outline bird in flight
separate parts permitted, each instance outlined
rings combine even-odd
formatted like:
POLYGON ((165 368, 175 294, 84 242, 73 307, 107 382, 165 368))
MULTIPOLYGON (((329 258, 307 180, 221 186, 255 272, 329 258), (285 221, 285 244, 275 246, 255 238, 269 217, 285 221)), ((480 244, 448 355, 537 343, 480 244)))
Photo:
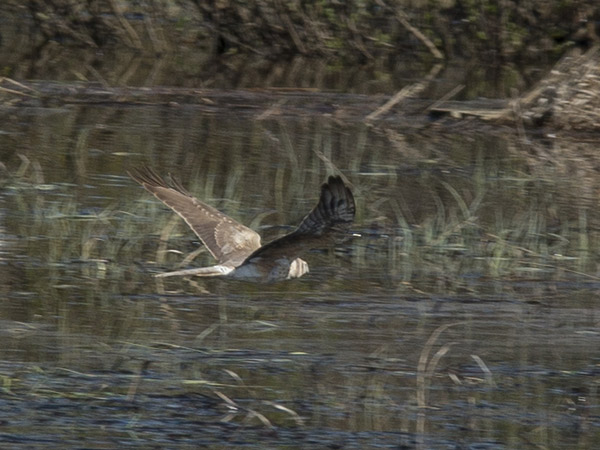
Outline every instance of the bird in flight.
POLYGON ((157 277, 184 275, 207 276, 223 276, 255 282, 272 282, 301 277, 309 271, 308 264, 299 256, 311 249, 323 246, 332 241, 337 233, 346 233, 354 220, 355 212, 355 202, 351 191, 339 176, 330 176, 327 182, 322 185, 318 203, 294 231, 262 246, 260 235, 209 205, 192 196, 173 176, 167 181, 150 168, 145 167, 140 169, 133 169, 128 172, 131 177, 180 216, 196 234, 219 264, 213 266, 182 270, 157 274, 157 277))

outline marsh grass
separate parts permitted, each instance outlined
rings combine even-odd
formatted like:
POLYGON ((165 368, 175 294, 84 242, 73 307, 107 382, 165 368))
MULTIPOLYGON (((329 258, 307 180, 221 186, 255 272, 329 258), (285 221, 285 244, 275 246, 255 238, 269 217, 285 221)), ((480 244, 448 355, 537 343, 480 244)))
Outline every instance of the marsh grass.
POLYGON ((497 182, 489 175, 498 169, 478 157, 469 175, 470 179, 441 175, 427 175, 424 193, 420 196, 421 209, 427 209, 427 214, 420 214, 414 203, 409 204, 402 190, 385 195, 366 207, 379 215, 370 214, 376 223, 383 217, 383 232, 368 240, 368 248, 360 253, 367 261, 376 253, 383 252, 387 257, 390 276, 418 292, 442 289, 446 292, 456 292, 477 287, 472 281, 481 280, 478 287, 484 289, 485 280, 516 280, 539 279, 552 280, 581 278, 584 282, 597 280, 597 257, 590 249, 598 240, 598 219, 590 192, 597 189, 596 170, 590 167, 579 185, 574 185, 571 177, 556 178, 556 170, 559 166, 561 172, 568 170, 574 155, 566 153, 547 165, 536 164, 534 173, 527 175, 520 174, 512 181, 507 177, 508 189, 498 190, 497 182), (433 284, 426 290, 410 281, 418 277, 423 284, 424 276, 442 281, 436 289, 433 284))
MULTIPOLYGON (((44 155, 7 161, 2 180, 2 225, 14 244, 4 256, 1 276, 11 299, 1 305, 24 322, 52 327, 19 327, 14 337, 0 331, 6 345, 31 359, 20 369, 0 366, 0 381, 8 398, 27 406, 26 420, 55 423, 88 437, 111 435, 148 442, 171 436, 206 436, 214 426, 217 440, 236 432, 239 439, 260 430, 255 442, 265 443, 265 436, 298 428, 311 439, 342 448, 345 437, 332 442, 341 430, 368 432, 391 430, 434 434, 439 426, 460 430, 445 441, 489 437, 492 429, 506 427, 508 438, 521 443, 525 432, 547 447, 558 433, 545 412, 561 419, 580 416, 562 409, 574 388, 593 386, 596 316, 580 317, 595 302, 598 235, 596 149, 591 144, 579 159, 570 144, 556 143, 557 150, 532 151, 529 159, 508 139, 444 138, 422 141, 399 130, 372 129, 323 119, 246 121, 242 119, 148 110, 123 111, 115 127, 108 113, 66 117, 65 123, 107 121, 106 128, 51 127, 42 119, 34 126, 34 146, 73 158, 54 174, 44 155), (308 278, 275 286, 252 286, 194 280, 174 280, 161 287, 153 283, 153 272, 212 262, 183 221, 125 175, 123 157, 130 164, 150 164, 163 174, 173 170, 192 193, 271 238, 290 230, 314 204, 325 175, 340 171, 351 180, 358 206, 354 240, 340 245, 339 250, 309 254, 315 270, 308 278), (582 373, 566 377, 554 355, 565 341, 560 358, 575 358, 582 373), (553 292, 571 280, 575 284, 568 301, 553 292), (521 406, 531 409, 539 422, 526 426, 521 406), (52 179, 68 179, 72 169, 77 176, 67 184, 52 179), (567 306, 576 308, 570 317, 563 314, 567 306), (540 365, 552 373, 539 375, 540 365), (584 327, 568 326, 579 319, 584 327)), ((586 400, 597 405, 597 388, 586 400)), ((21 423, 18 411, 6 424, 21 423)), ((394 446, 404 437, 393 434, 394 446)))
MULTIPOLYGON (((534 173, 508 172, 502 187, 494 175, 507 169, 481 151, 475 151, 470 168, 462 173, 449 164, 447 173, 430 170, 432 154, 400 153, 399 160, 418 169, 407 178, 396 166, 377 166, 379 177, 369 174, 350 176, 358 207, 354 239, 346 245, 356 269, 368 267, 384 255, 386 284, 419 292, 472 292, 485 288, 485 280, 572 279, 579 277, 595 280, 597 259, 591 249, 600 242, 596 214, 590 203, 578 197, 583 188, 588 199, 595 188, 593 167, 568 169, 571 162, 559 167, 562 171, 585 170, 581 185, 573 185, 569 178, 552 178, 556 173, 556 158, 551 165, 532 164, 534 173)), ((42 166, 23 157, 20 165, 4 183, 22 223, 17 226, 26 238, 20 244, 59 278, 60 270, 80 268, 83 278, 141 280, 154 271, 211 263, 211 258, 185 224, 159 202, 125 178, 130 193, 122 199, 92 209, 71 193, 72 185, 46 183, 42 166)), ((283 121, 263 122, 251 130, 253 145, 275 144, 280 163, 274 165, 265 151, 247 159, 248 144, 242 133, 233 135, 226 146, 232 164, 225 168, 209 154, 185 166, 201 168, 194 171, 186 170, 179 176, 189 191, 263 234, 264 243, 293 227, 314 204, 322 178, 320 164, 330 173, 344 173, 346 165, 366 168, 379 156, 366 151, 368 137, 374 137, 367 127, 357 127, 358 138, 353 143, 338 133, 331 123, 321 123, 311 139, 292 139, 304 127, 283 121), (339 151, 351 144, 358 154, 350 159, 339 151), (244 189, 255 184, 256 169, 262 167, 260 189, 244 189), (301 166, 315 166, 309 171, 296 170, 301 166), (274 143, 273 124, 278 129, 274 143), (226 168, 227 176, 220 175, 226 168)), ((408 137, 394 133, 376 131, 375 135, 401 149, 411 145, 408 137)), ((78 174, 86 174, 84 158, 77 158, 78 174)), ((79 136, 77 148, 94 137, 88 133, 79 136)), ((216 137, 205 145, 219 145, 216 137)), ((447 155, 437 161, 444 167, 447 155)), ((450 153, 457 143, 449 140, 450 153)))
POLYGON ((77 283, 97 282, 102 279, 116 281, 133 275, 137 278, 143 274, 142 266, 135 266, 141 259, 141 253, 144 249, 144 236, 157 232, 153 226, 171 218, 167 215, 159 215, 157 205, 141 204, 126 212, 115 204, 102 208, 89 208, 79 203, 69 192, 74 186, 38 183, 42 177, 39 173, 18 170, 15 177, 4 187, 12 192, 10 200, 18 214, 12 217, 19 223, 13 228, 23 237, 18 240, 19 251, 39 262, 36 272, 46 273, 40 283, 50 278, 55 285, 64 285, 65 278, 77 283), (151 223, 141 219, 154 216, 156 220, 151 223))

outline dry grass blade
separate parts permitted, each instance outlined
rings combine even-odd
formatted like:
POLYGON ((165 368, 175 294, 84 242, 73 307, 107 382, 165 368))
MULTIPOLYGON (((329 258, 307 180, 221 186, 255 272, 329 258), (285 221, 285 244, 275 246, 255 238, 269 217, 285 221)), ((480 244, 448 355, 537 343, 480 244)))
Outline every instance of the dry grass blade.
POLYGON ((472 354, 471 357, 478 365, 484 373, 487 381, 488 385, 492 387, 496 387, 496 384, 493 379, 493 376, 491 372, 485 363, 478 355, 472 354))
POLYGON ((32 95, 19 91, 3 87, 0 86, 0 91, 5 92, 11 94, 19 95, 24 96, 32 97, 32 95))
POLYGON ((463 199, 457 191, 448 183, 442 180, 441 183, 448 191, 456 201, 463 215, 465 220, 469 220, 471 217, 471 212, 469 208, 463 199))
MULTIPOLYGON (((437 328, 431 335, 426 342, 420 354, 417 371, 417 404, 420 410, 427 407, 426 396, 426 391, 428 386, 427 379, 427 375, 433 372, 434 367, 430 367, 430 359, 429 357, 433 347, 441 334, 449 328, 452 327, 467 324, 464 321, 443 325, 437 328)), ((440 355, 435 362, 436 362, 444 355, 440 355)))
POLYGON ((142 41, 137 33, 129 23, 125 17, 122 10, 120 5, 114 0, 109 0, 109 3, 114 13, 123 29, 130 40, 130 44, 134 47, 138 49, 143 49, 142 41))
POLYGON ((466 86, 461 84, 456 86, 450 91, 430 105, 430 106, 426 108, 425 112, 429 112, 437 108, 442 104, 462 91, 465 87, 466 86))
POLYGON ((188 265, 199 255, 207 252, 206 247, 202 246, 197 249, 191 252, 185 256, 181 262, 177 266, 178 268, 187 266, 188 265))
POLYGON ((31 164, 31 162, 27 156, 23 154, 20 153, 17 155, 21 161, 21 163, 19 167, 15 173, 15 177, 18 178, 22 178, 27 171, 29 167, 31 164))
POLYGON ((443 68, 443 64, 435 64, 424 79, 420 81, 404 87, 393 96, 384 104, 374 111, 365 117, 365 122, 370 122, 376 119, 381 115, 387 113, 392 108, 404 99, 415 95, 424 90, 443 68))
POLYGON ((447 344, 437 351, 430 361, 430 355, 434 345, 442 333, 451 327, 467 324, 463 321, 454 323, 443 325, 435 329, 426 342, 420 354, 417 371, 417 402, 418 410, 416 426, 417 439, 416 448, 420 449, 424 449, 425 445, 424 441, 426 417, 425 410, 427 407, 427 397, 428 379, 433 373, 439 361, 448 351, 452 344, 447 344))
POLYGON ((0 86, 0 91, 5 92, 11 94, 29 97, 34 97, 39 96, 39 92, 32 88, 21 83, 6 77, 0 77, 0 84, 5 82, 21 89, 21 90, 18 90, 0 86), (22 91, 26 90, 32 93, 27 93, 22 91))
POLYGON ((239 411, 241 408, 236 403, 224 394, 219 391, 213 391, 216 395, 224 401, 227 407, 236 411, 239 411))
POLYGON ((239 384, 244 385, 244 383, 240 376, 236 373, 228 369, 224 369, 225 373, 226 373, 239 383, 239 384))
POLYGON ((174 215, 165 226, 161 231, 159 245, 157 249, 156 256, 156 261, 158 265, 163 265, 165 261, 165 255, 168 253, 167 246, 169 239, 169 237, 174 229, 178 226, 180 219, 178 216, 174 215))
POLYGON ((438 350, 427 364, 426 374, 426 378, 431 378, 438 364, 442 357, 446 355, 450 349, 450 347, 457 343, 452 342, 447 344, 446 344, 438 350))
POLYGON ((38 91, 24 84, 10 78, 5 77, 1 77, 3 78, 0 78, 0 83, 5 81, 19 87, 23 89, 28 90, 38 95, 38 91))
POLYGON ((268 401, 263 402, 267 405, 271 406, 274 408, 285 412, 292 416, 297 425, 302 426, 306 425, 305 424, 304 420, 294 411, 291 409, 279 404, 269 401, 268 401))
POLYGON ((199 345, 201 343, 211 334, 218 329, 219 325, 220 324, 212 324, 201 332, 195 339, 194 342, 195 345, 199 345))
POLYGON ((262 414, 258 412, 253 410, 249 410, 244 420, 244 423, 248 423, 252 418, 256 417, 267 427, 273 430, 275 429, 275 428, 269 420, 262 414))

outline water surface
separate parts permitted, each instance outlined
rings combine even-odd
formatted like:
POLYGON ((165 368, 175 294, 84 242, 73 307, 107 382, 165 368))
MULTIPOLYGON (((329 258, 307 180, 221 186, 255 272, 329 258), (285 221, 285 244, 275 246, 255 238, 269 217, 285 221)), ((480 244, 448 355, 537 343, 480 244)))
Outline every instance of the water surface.
MULTIPOLYGON (((79 105, 4 109, 0 140, 0 160, 5 167, 0 179, 0 334, 4 343, 0 352, 0 443, 7 448, 196 448, 201 445, 308 448, 593 448, 600 445, 599 375, 600 361, 598 178, 591 144, 552 137, 525 143, 511 130, 499 129, 465 133, 453 127, 414 127, 388 122, 367 127, 360 119, 333 117, 329 111, 282 115, 210 110, 193 105, 79 105), (309 253, 310 274, 298 280, 264 286, 216 279, 153 279, 152 274, 177 268, 200 243, 183 222, 128 177, 125 170, 143 164, 175 174, 200 198, 260 232, 267 241, 289 231, 314 205, 327 174, 343 173, 352 184, 358 207, 353 240, 309 253)), ((188 265, 211 264, 206 251, 188 265)))

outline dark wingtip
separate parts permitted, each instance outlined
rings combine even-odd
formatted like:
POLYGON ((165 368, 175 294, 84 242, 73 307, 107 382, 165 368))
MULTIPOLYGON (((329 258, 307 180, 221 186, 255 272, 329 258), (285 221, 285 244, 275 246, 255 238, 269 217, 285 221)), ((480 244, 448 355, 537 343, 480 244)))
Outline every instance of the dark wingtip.
POLYGON ((342 178, 338 175, 334 176, 335 175, 330 175, 326 183, 323 184, 326 185, 330 185, 341 184, 345 186, 345 184, 342 178))
POLYGON ((171 189, 188 196, 193 196, 182 184, 179 179, 169 173, 168 177, 164 178, 149 166, 144 165, 138 168, 131 168, 126 171, 130 177, 141 185, 147 190, 154 194, 156 188, 162 188, 171 189))
POLYGON ((126 170, 126 171, 131 178, 140 184, 144 184, 161 178, 153 169, 145 165, 138 167, 132 167, 126 170))
POLYGON ((332 206, 332 210, 335 211, 346 202, 346 207, 345 209, 348 215, 342 220, 349 222, 353 221, 356 207, 355 204, 355 200, 352 192, 341 176, 337 175, 329 175, 327 182, 322 185, 322 193, 321 202, 324 198, 323 196, 328 191, 333 195, 337 202, 337 204, 332 206))
POLYGON ((332 175, 328 177, 327 183, 324 184, 323 187, 328 186, 334 187, 338 186, 344 189, 345 189, 347 195, 352 201, 354 204, 354 198, 351 190, 348 184, 344 180, 341 176, 338 175, 334 176, 332 175))

